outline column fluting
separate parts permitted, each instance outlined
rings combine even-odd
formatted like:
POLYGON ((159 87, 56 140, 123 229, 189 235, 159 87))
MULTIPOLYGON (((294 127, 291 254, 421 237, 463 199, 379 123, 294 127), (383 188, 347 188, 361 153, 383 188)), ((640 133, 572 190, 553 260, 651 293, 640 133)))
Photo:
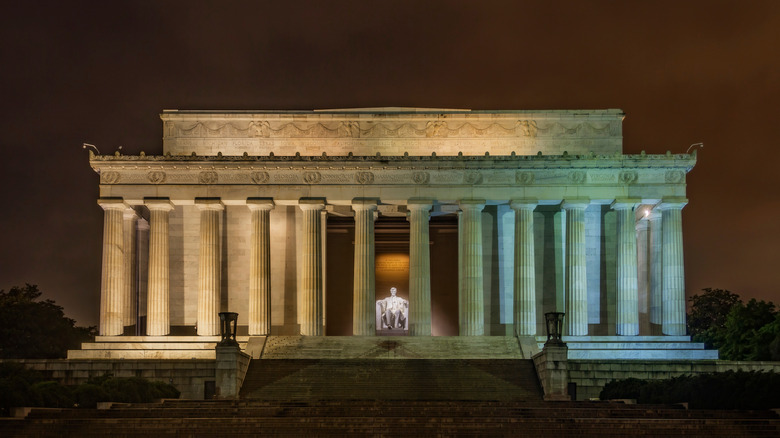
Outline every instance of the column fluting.
POLYGON ((301 335, 309 336, 323 336, 323 303, 321 225, 320 211, 326 206, 323 200, 311 199, 301 199, 298 206, 302 211, 302 266, 302 281, 299 295, 302 301, 300 308, 302 313, 299 317, 301 335))
POLYGON ((429 226, 430 210, 433 204, 433 200, 410 199, 407 203, 408 215, 410 223, 410 237, 409 306, 409 330, 411 336, 431 336, 431 306, 430 265, 430 245, 429 226))
POLYGON ((136 247, 137 235, 137 224, 138 216, 133 208, 127 208, 124 212, 123 216, 124 222, 124 263, 122 301, 122 314, 123 326, 131 326, 136 323, 137 305, 136 295, 137 289, 137 251, 136 247))
POLYGON ((626 199, 618 199, 611 205, 616 213, 617 251, 616 257, 617 297, 616 333, 619 335, 632 336, 638 335, 639 328, 638 299, 637 254, 635 216, 634 207, 637 201, 626 199))
POLYGON ((681 210, 687 203, 687 199, 681 198, 664 198, 658 207, 662 213, 662 222, 663 248, 662 252, 663 268, 663 304, 662 331, 664 335, 685 335, 687 330, 686 321, 683 244, 681 210))
POLYGON ((377 208, 377 199, 354 199, 352 205, 355 215, 354 275, 353 280, 353 335, 360 336, 372 336, 376 334, 375 285, 375 250, 374 213, 377 208))
POLYGON ((168 198, 156 199, 145 199, 145 203, 150 213, 149 252, 148 283, 146 332, 148 336, 161 336, 168 335, 170 331, 169 298, 169 271, 170 267, 169 252, 169 213, 174 207, 168 198))
POLYGON ((537 199, 519 199, 511 201, 510 206, 515 212, 514 255, 514 308, 515 330, 519 336, 535 336, 537 331, 536 304, 535 257, 533 212, 537 205, 537 199))
POLYGON ((125 275, 123 219, 124 211, 128 208, 121 198, 99 198, 98 203, 104 210, 102 269, 99 334, 103 336, 117 336, 123 334, 123 296, 125 275))
POLYGON ((459 201, 459 205, 463 213, 461 223, 463 230, 462 262, 461 268, 463 275, 462 293, 460 305, 460 336, 479 336, 484 335, 484 313, 483 282, 482 211, 486 201, 482 199, 464 199, 459 201))
POLYGON ((249 335, 269 335, 271 328, 271 274, 270 251, 270 211, 276 206, 271 198, 248 198, 247 205, 251 212, 250 259, 249 304, 249 335))
POLYGON ((648 216, 649 228, 650 263, 649 284, 649 315, 650 323, 659 326, 662 324, 663 318, 663 246, 662 225, 661 212, 654 208, 648 216))
POLYGON ((562 205, 566 215, 566 256, 565 291, 566 305, 565 316, 567 329, 566 334, 570 336, 586 336, 588 332, 587 291, 585 231, 585 210, 589 204, 589 200, 577 199, 566 199, 562 205))
POLYGON ((200 233, 198 290, 197 315, 197 335, 202 336, 215 336, 220 334, 219 316, 220 306, 221 276, 221 248, 220 217, 225 207, 219 199, 209 198, 196 198, 195 205, 200 211, 200 233))

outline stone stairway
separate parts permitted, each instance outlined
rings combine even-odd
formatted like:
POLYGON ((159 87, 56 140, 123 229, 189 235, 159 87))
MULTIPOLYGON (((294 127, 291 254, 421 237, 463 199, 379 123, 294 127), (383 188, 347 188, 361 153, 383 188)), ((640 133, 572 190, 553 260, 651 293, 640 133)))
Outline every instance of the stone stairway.
POLYGON ((596 437, 632 435, 673 437, 682 436, 731 437, 776 437, 780 435, 780 419, 773 411, 726 411, 686 410, 676 406, 638 405, 598 402, 447 401, 330 400, 305 402, 295 401, 227 400, 219 401, 186 401, 172 400, 154 404, 116 405, 106 410, 33 409, 25 419, 1 419, 0 435, 13 437, 65 436, 82 437, 110 436, 114 437, 161 436, 191 437, 204 436, 246 437, 253 436, 486 436, 596 437))
POLYGON ((251 360, 240 394, 241 398, 271 400, 305 400, 352 399, 377 400, 514 400, 541 401, 543 394, 531 360, 505 359, 421 359, 399 360, 363 359, 290 359, 264 360, 251 360))

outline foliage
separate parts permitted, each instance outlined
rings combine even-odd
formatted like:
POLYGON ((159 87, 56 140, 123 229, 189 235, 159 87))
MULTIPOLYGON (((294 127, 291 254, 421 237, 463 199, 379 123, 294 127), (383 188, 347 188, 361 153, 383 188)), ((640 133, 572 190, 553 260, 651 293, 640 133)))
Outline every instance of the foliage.
POLYGON ((46 380, 41 373, 24 368, 20 363, 4 362, 0 364, 0 415, 8 415, 11 407, 27 406, 50 407, 74 407, 95 408, 98 402, 109 401, 131 403, 147 403, 159 398, 178 398, 180 393, 174 386, 161 382, 154 382, 139 378, 117 378, 107 375, 90 380, 86 383, 74 386, 66 386, 54 381, 46 380))
POLYGON ((687 402, 692 409, 768 409, 780 407, 780 374, 769 372, 728 371, 720 373, 681 376, 666 380, 645 381, 637 379, 629 379, 613 381, 606 385, 599 397, 603 400, 621 398, 634 398, 640 403, 665 404, 687 402))
POLYGON ((687 319, 689 332, 695 342, 703 342, 707 348, 712 348, 720 341, 719 334, 725 327, 727 315, 735 305, 742 303, 738 295, 723 289, 719 289, 705 288, 703 294, 699 295, 693 295, 689 300, 691 303, 691 310, 687 319))
POLYGON ((57 305, 53 300, 39 300, 42 294, 35 285, 28 284, 24 287, 13 287, 7 292, 0 290, 0 358, 64 358, 68 349, 78 348, 80 344, 94 338, 95 328, 76 327, 74 320, 65 316, 62 307, 57 305))
POLYGON ((707 348, 718 348, 721 358, 729 360, 750 360, 754 361, 771 360, 780 360, 780 315, 772 302, 759 301, 752 299, 745 305, 738 296, 727 290, 706 288, 703 294, 691 297, 691 310, 688 316, 689 331, 695 342, 704 342, 707 348))

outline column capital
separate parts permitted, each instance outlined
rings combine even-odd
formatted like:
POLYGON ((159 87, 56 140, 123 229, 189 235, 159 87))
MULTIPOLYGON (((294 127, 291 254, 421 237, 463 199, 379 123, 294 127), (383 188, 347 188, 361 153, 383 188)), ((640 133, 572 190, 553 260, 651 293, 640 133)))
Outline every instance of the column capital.
POLYGON ((681 209, 687 205, 689 199, 682 197, 666 197, 661 199, 661 202, 655 207, 660 210, 677 209, 681 209))
POLYGON ((352 203, 352 209, 356 211, 361 210, 375 210, 380 200, 376 198, 353 198, 352 203))
POLYGON ((201 198, 195 198, 194 203, 197 208, 202 211, 205 210, 220 211, 224 210, 224 204, 222 203, 220 198, 208 198, 205 197, 201 198))
POLYGON ((300 198, 298 202, 299 207, 303 210, 321 210, 325 208, 326 203, 324 198, 300 198))
POLYGON ((144 198, 144 205, 146 205, 149 210, 155 210, 168 211, 173 210, 174 207, 169 198, 165 197, 158 198, 144 198))
POLYGON ((589 206, 590 202, 590 198, 567 198, 562 201, 561 208, 568 210, 583 210, 589 206))
POLYGON ((481 211, 485 205, 485 199, 479 199, 468 198, 464 199, 459 199, 458 204, 462 210, 467 209, 476 209, 481 211))
POLYGON ((538 198, 519 198, 510 200, 510 208, 514 210, 533 210, 537 207, 538 203, 538 198))
POLYGON ((124 211, 126 209, 130 206, 124 202, 123 198, 119 197, 102 197, 97 200, 98 205, 99 205, 105 210, 120 210, 124 211))
POLYGON ((632 209, 639 203, 639 199, 629 198, 616 198, 611 205, 611 209, 618 210, 632 209))
POLYGON ((246 199, 246 203, 248 208, 253 211, 260 210, 271 210, 275 208, 275 204, 273 198, 251 197, 246 199))

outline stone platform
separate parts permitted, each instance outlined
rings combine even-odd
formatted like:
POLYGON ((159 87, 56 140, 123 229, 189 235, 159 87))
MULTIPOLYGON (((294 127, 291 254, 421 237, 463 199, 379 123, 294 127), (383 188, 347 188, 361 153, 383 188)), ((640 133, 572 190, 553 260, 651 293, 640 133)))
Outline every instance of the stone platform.
MULTIPOLYGON (((690 336, 563 336, 562 340, 568 345, 568 359, 573 360, 711 360, 718 360, 718 350, 705 350, 704 344, 692 342, 690 336)), ((537 335, 536 339, 539 350, 543 347, 546 337, 537 335)))
MULTIPOLYGON (((83 343, 80 350, 68 350, 67 359, 216 359, 215 346, 221 340, 220 336, 96 336, 95 342, 83 343)), ((246 349, 249 340, 249 336, 237 336, 237 340, 242 350, 246 349)))

